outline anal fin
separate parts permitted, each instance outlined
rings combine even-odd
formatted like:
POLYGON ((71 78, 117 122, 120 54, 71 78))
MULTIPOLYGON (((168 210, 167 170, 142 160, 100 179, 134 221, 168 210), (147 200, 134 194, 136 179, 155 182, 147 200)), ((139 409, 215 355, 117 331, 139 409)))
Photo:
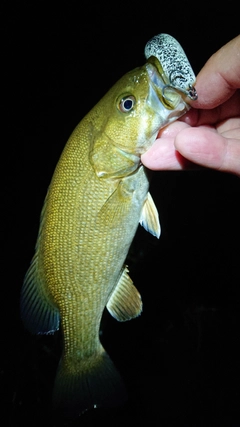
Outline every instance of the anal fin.
POLYGON ((131 319, 140 315, 142 310, 142 304, 141 297, 139 293, 128 274, 128 269, 126 265, 123 270, 120 278, 106 306, 108 310, 113 317, 119 321, 126 321, 131 319))

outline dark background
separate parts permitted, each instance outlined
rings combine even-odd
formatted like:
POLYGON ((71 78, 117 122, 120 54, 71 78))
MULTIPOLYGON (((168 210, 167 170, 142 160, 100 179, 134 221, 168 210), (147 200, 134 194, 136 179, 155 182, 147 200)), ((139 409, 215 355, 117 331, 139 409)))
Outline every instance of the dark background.
MULTIPOLYGON (((59 335, 48 337, 32 337, 23 329, 19 316, 19 296, 23 278, 33 254, 38 229, 40 212, 49 182, 58 159, 69 135, 80 120, 124 73, 144 63, 144 46, 151 37, 161 32, 169 33, 181 43, 196 73, 200 70, 210 55, 239 33, 239 14, 234 8, 234 2, 182 2, 117 2, 111 3, 69 2, 1 2, 1 125, 2 214, 1 354, 1 413, 3 426, 60 425, 52 420, 50 410, 51 389, 60 353, 59 335)), ((103 409, 88 412, 72 425, 98 425, 100 421, 107 425, 214 426, 240 426, 240 386, 239 351, 240 301, 239 243, 240 239, 239 206, 240 185, 237 177, 212 171, 203 170, 191 172, 155 172, 151 186, 151 192, 159 211, 163 234, 158 242, 140 228, 134 241, 128 260, 132 277, 143 298, 144 309, 141 317, 123 324, 117 322, 108 315, 104 316, 102 342, 123 376, 129 392, 129 402, 122 408, 114 410, 103 409)))

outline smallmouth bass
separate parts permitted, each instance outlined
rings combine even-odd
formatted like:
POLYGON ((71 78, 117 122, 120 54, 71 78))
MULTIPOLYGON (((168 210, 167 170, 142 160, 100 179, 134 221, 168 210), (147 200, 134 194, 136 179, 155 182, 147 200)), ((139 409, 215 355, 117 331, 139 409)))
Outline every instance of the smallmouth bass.
POLYGON ((189 109, 187 98, 195 99, 194 84, 195 78, 188 61, 178 42, 169 35, 158 35, 147 43, 145 50, 146 64, 125 74, 81 121, 70 136, 57 165, 44 202, 35 253, 25 277, 21 295, 21 314, 24 324, 29 331, 36 334, 52 334, 61 327, 63 339, 63 350, 56 377, 53 395, 54 408, 67 416, 74 417, 93 407, 118 405, 125 397, 125 389, 120 376, 99 340, 100 323, 105 306, 113 317, 122 322, 139 316, 142 309, 141 296, 133 284, 124 263, 139 223, 148 231, 159 239, 160 227, 158 213, 149 191, 148 170, 141 164, 140 157, 154 142, 160 129, 181 116, 189 109), (176 66, 178 55, 182 55, 181 60, 176 66), (169 61, 169 50, 174 53, 169 61))

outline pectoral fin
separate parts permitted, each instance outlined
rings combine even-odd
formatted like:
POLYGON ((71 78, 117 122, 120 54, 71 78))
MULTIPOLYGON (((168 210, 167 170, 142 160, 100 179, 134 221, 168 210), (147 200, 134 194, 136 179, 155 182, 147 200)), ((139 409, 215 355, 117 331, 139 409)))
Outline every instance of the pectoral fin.
POLYGON ((121 276, 118 283, 111 296, 107 304, 107 308, 110 313, 113 317, 119 321, 124 321, 129 320, 141 314, 142 308, 142 304, 141 297, 128 274, 128 269, 126 265, 121 276))
POLYGON ((124 221, 128 219, 129 214, 131 214, 131 203, 133 195, 134 189, 135 189, 133 185, 131 187, 131 180, 126 178, 118 183, 116 188, 113 192, 105 202, 101 208, 97 216, 97 223, 99 227, 102 224, 108 227, 109 230, 115 227, 118 227, 120 223, 124 223, 124 221))
POLYGON ((158 212, 150 193, 148 192, 147 198, 143 206, 139 223, 149 232, 153 235, 158 238, 160 237, 161 229, 160 225, 158 212))

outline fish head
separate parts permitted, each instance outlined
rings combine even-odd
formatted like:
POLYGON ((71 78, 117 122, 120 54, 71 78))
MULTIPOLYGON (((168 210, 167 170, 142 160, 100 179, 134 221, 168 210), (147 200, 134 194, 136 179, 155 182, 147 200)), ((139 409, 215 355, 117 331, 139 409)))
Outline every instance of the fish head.
MULTIPOLYGON (((154 39, 154 50, 150 41, 146 46, 145 53, 147 61, 144 65, 125 74, 108 92, 99 103, 97 111, 98 131, 91 148, 90 159, 98 176, 109 176, 120 177, 133 172, 139 165, 141 155, 149 149, 157 137, 159 130, 180 117, 190 109, 189 99, 194 99, 194 86, 187 81, 182 85, 184 74, 179 72, 180 65, 175 65, 176 59, 172 58, 170 65, 166 59, 166 53, 173 38, 165 40, 165 44, 158 41, 165 55, 161 56, 158 51, 154 39)), ((189 62, 186 57, 181 57, 181 61, 189 62)), ((191 73, 191 83, 194 83, 194 79, 191 73)), ((174 42, 170 47, 175 48, 174 42)))
POLYGON ((140 156, 145 152, 154 141, 160 128, 165 126, 178 118, 186 112, 191 107, 187 104, 185 95, 173 87, 168 86, 166 77, 160 63, 156 57, 150 57, 147 63, 141 67, 136 68, 123 76, 110 90, 107 95, 107 104, 104 108, 106 121, 105 122, 103 131, 115 146, 127 152, 140 156))

